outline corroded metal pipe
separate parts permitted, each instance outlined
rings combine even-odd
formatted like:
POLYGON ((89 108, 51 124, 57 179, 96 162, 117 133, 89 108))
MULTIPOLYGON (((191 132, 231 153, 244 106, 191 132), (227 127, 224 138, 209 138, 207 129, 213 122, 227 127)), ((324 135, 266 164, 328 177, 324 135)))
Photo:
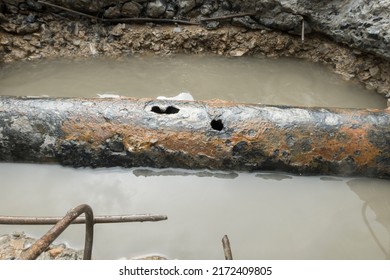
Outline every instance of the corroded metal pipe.
POLYGON ((128 167, 147 166, 161 168, 170 167, 177 168, 227 170, 278 170, 306 174, 357 175, 384 178, 390 178, 390 110, 360 109, 312 108, 247 104, 239 104, 222 101, 185 101, 123 98, 118 99, 32 98, 0 97, 0 160, 14 162, 55 162, 76 167, 84 166, 99 167, 121 166, 128 167))

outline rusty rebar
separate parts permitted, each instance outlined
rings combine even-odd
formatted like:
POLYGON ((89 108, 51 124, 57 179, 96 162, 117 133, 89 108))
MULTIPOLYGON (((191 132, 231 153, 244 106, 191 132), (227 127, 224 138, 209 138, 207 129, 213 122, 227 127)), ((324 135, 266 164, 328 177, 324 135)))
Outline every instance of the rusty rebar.
POLYGON ((235 18, 243 17, 248 16, 253 16, 257 14, 253 12, 247 13, 240 13, 227 15, 223 16, 208 18, 204 18, 200 19, 200 22, 196 22, 184 20, 172 19, 150 18, 136 18, 138 17, 130 18, 115 18, 111 19, 105 18, 101 18, 81 12, 68 8, 58 5, 50 3, 43 1, 38 1, 38 3, 49 6, 55 8, 60 9, 73 14, 85 17, 96 20, 101 22, 114 23, 138 22, 166 23, 170 23, 190 25, 199 25, 203 22, 210 21, 218 21, 229 20, 235 18))
POLYGON ((96 20, 97 21, 111 23, 116 23, 137 22, 143 22, 164 23, 174 23, 178 24, 195 25, 199 25, 199 23, 197 22, 193 22, 185 20, 171 19, 148 18, 115 18, 113 19, 101 18, 71 9, 58 5, 50 3, 43 1, 38 1, 38 3, 49 6, 55 8, 60 9, 73 14, 85 17, 96 20))
POLYGON ((248 13, 243 13, 231 14, 223 16, 207 18, 201 18, 200 20, 201 22, 206 21, 217 21, 228 20, 232 19, 237 18, 248 16, 254 16, 257 14, 254 12, 250 12, 248 13))
POLYGON ((222 241, 223 247, 225 258, 225 260, 233 260, 233 258, 230 243, 229 239, 227 235, 224 235, 222 241))
MULTIPOLYGON (((133 214, 135 215, 131 215, 95 216, 93 220, 94 224, 103 223, 115 223, 138 222, 155 222, 165 220, 167 220, 167 215, 136 214, 133 214)), ((13 225, 51 225, 55 224, 60 221, 64 217, 38 217, 16 216, 0 216, 0 224, 13 225)), ((72 221, 72 224, 84 224, 87 218, 83 217, 78 217, 72 221)))
POLYGON ((82 204, 72 209, 59 221, 43 236, 33 244, 25 251, 21 253, 21 259, 30 260, 34 260, 49 247, 56 238, 80 215, 85 214, 86 225, 86 229, 84 251, 83 260, 90 260, 92 255, 93 235, 94 221, 92 208, 86 204, 82 204))
POLYGON ((93 19, 98 20, 100 19, 95 16, 94 16, 84 13, 71 9, 58 5, 50 3, 43 1, 37 1, 37 3, 49 6, 55 8, 63 10, 67 12, 75 14, 81 16, 87 17, 93 19))

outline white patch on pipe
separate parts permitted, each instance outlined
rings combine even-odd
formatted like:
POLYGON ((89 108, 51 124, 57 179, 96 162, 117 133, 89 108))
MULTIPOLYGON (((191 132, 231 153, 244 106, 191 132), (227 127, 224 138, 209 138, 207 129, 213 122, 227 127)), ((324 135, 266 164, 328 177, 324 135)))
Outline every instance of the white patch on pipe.
POLYGON ((11 122, 12 120, 11 128, 17 130, 18 130, 22 133, 29 133, 33 132, 33 127, 32 127, 28 118, 24 116, 20 117, 12 117, 11 122))
POLYGON ((46 135, 44 141, 44 142, 41 146, 41 148, 44 148, 49 146, 50 145, 55 145, 56 139, 55 137, 48 135, 46 135))
POLYGON ((100 98, 109 98, 120 99, 121 97, 121 96, 117 94, 112 94, 107 93, 103 94, 98 94, 96 95, 100 98))
POLYGON ((325 124, 331 126, 333 126, 339 124, 340 121, 338 116, 333 114, 331 115, 327 115, 325 118, 325 124))
POLYGON ((289 109, 287 113, 285 109, 284 109, 273 107, 266 109, 272 112, 272 114, 270 114, 270 119, 273 121, 281 123, 302 122, 310 122, 312 118, 310 114, 307 110, 296 108, 289 109))
POLYGON ((36 98, 34 99, 44 98, 48 98, 51 96, 45 95, 39 95, 37 96, 26 96, 26 98, 30 98, 31 99, 36 98))
POLYGON ((157 99, 164 100, 184 100, 193 101, 194 99, 192 95, 190 93, 186 92, 182 92, 176 96, 172 97, 158 96, 157 99))

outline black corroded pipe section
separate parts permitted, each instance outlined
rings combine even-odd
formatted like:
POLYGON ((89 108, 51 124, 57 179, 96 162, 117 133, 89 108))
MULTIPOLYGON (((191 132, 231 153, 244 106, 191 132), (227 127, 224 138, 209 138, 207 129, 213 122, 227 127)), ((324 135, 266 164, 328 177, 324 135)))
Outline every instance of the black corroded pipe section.
POLYGON ((199 169, 256 171, 261 170, 277 170, 305 174, 355 175, 383 178, 390 178, 390 110, 367 109, 312 108, 247 104, 239 104, 223 101, 184 101, 122 98, 116 99, 32 98, 0 97, 0 160, 10 162, 55 162, 76 167, 86 166, 95 167, 109 167, 113 166, 199 169))

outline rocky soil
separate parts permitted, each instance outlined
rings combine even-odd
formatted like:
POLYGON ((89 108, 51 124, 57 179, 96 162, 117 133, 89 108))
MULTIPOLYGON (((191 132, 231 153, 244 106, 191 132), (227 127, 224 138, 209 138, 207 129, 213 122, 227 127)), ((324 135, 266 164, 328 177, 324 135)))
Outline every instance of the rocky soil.
MULTIPOLYGON (((21 252, 33 244, 37 239, 28 236, 23 232, 16 232, 0 236, 0 260, 11 260, 20 259, 21 252)), ((70 248, 64 244, 53 244, 36 259, 41 260, 83 260, 83 250, 77 250, 70 248)), ((136 260, 167 260, 168 258, 161 254, 152 254, 148 255, 137 256, 130 259, 136 260)))
POLYGON ((390 59, 390 1, 386 0, 340 0, 336 1, 306 0, 280 0, 282 7, 289 8, 295 13, 300 14, 307 20, 313 31, 325 34, 334 40, 345 44, 349 46, 358 48, 364 51, 372 53, 390 59))
MULTIPOLYGON (((229 14, 247 12, 252 13, 251 17, 236 18, 232 20, 232 24, 246 27, 250 29, 264 29, 268 28, 294 34, 300 35, 302 31, 302 22, 304 22, 306 34, 314 32, 328 35, 335 41, 370 52, 390 59, 390 2, 386 0, 340 0, 336 1, 306 0, 131 0, 85 0, 81 1, 65 0, 48 0, 45 2, 68 8, 84 13, 102 20, 114 20, 126 18, 175 19, 181 19, 199 22, 208 18, 213 18, 229 14)), ((61 16, 65 14, 64 10, 52 7, 35 0, 0 0, 1 21, 7 21, 7 13, 14 13, 44 12, 53 11, 61 16)), ((25 22, 25 26, 17 32, 27 32, 39 27, 34 22, 33 14, 25 22)), ((220 21, 210 21, 202 21, 207 28, 215 28, 220 25, 220 21)))
MULTIPOLYGON (((36 239, 27 236, 22 232, 14 232, 14 233, 7 235, 0 236, 0 260, 8 260, 19 259, 22 251, 32 245, 36 240, 36 239)), ((57 245, 52 245, 43 253, 38 257, 38 260, 79 260, 83 258, 83 252, 80 250, 76 250, 68 248, 67 246, 63 244, 57 245)))

